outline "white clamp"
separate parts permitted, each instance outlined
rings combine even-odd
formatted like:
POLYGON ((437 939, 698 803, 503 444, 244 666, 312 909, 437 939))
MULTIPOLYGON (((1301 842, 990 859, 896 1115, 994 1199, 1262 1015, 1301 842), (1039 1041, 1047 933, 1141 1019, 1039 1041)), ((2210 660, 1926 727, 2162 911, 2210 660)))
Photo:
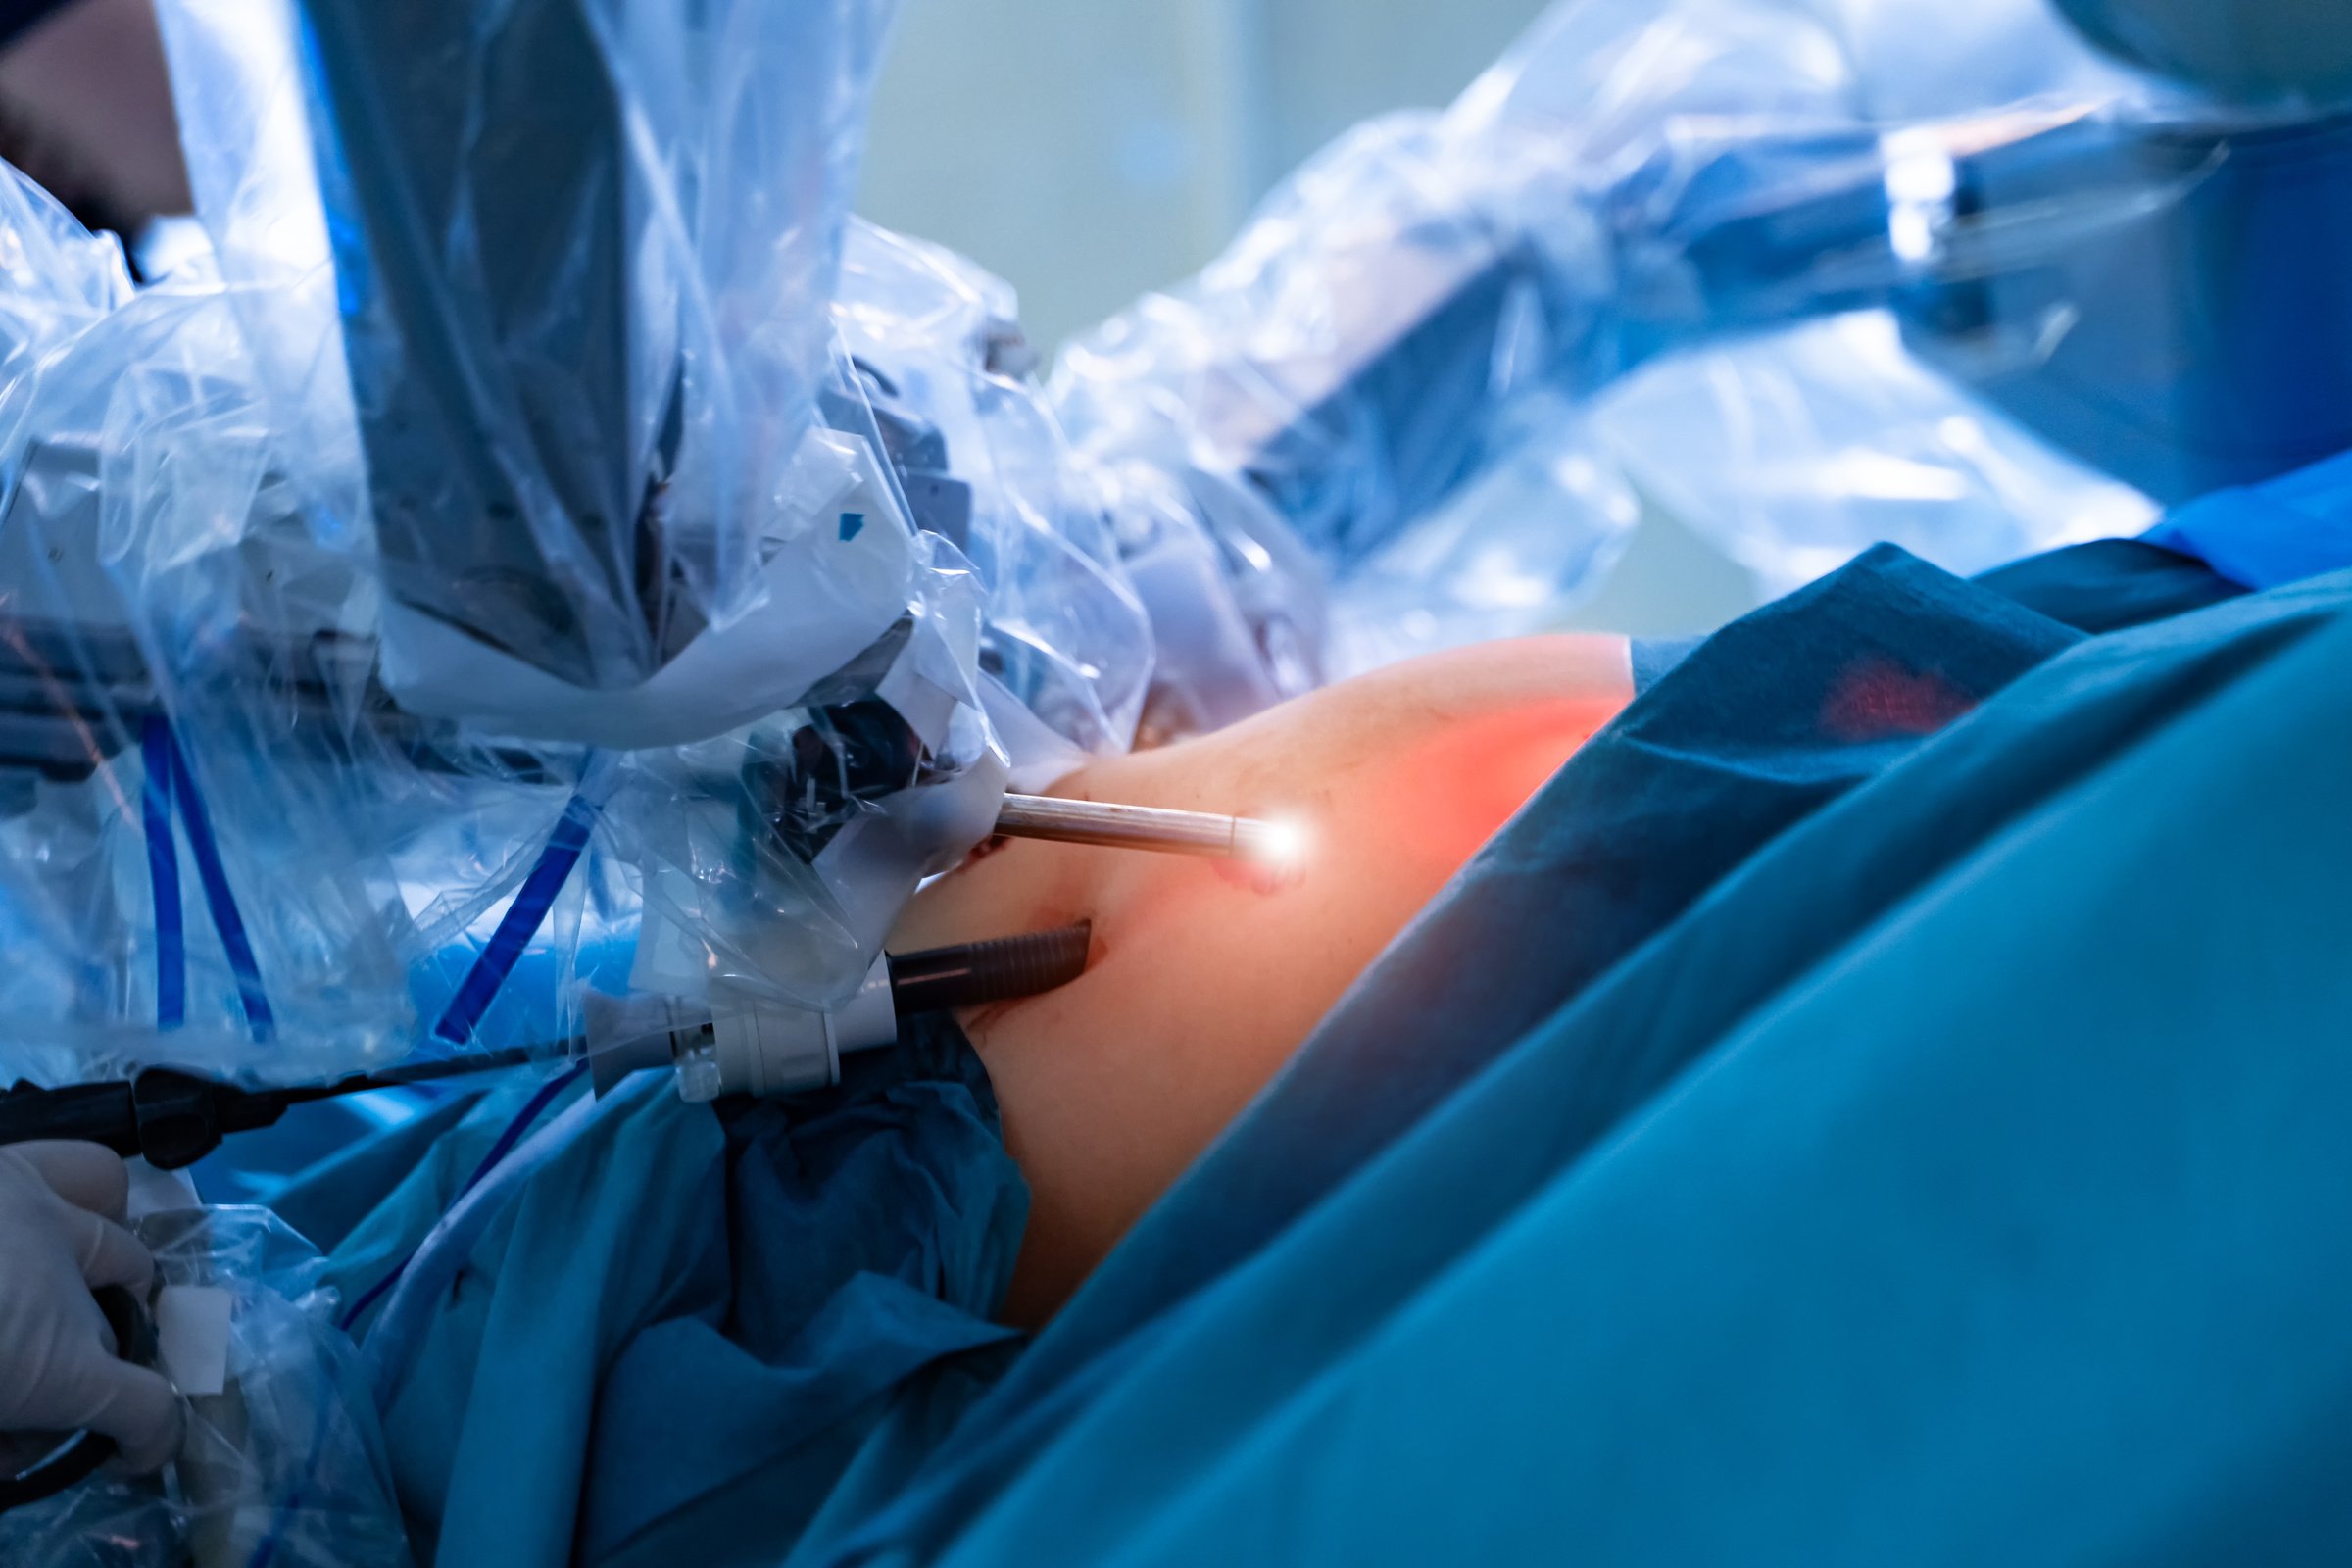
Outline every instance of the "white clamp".
POLYGON ((898 1025, 887 957, 877 959, 860 988, 842 1008, 829 1013, 780 1004, 734 988, 714 988, 708 1007, 665 997, 591 998, 588 1044, 600 1094, 634 1070, 674 1061, 679 1092, 689 1102, 703 1102, 733 1094, 774 1097, 829 1087, 840 1080, 842 1055, 897 1043, 898 1025))

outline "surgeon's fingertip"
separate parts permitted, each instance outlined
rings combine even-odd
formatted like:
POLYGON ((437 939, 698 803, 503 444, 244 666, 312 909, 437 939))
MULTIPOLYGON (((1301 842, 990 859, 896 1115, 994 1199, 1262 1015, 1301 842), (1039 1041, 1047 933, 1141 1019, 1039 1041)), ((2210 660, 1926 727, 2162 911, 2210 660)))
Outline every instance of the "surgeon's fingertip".
POLYGON ((128 1473, 142 1475, 157 1471, 176 1456, 184 1440, 187 1416, 184 1402, 171 1383, 156 1371, 118 1361, 111 1364, 110 1383, 102 1407, 87 1423, 90 1429, 113 1439, 118 1446, 118 1464, 128 1473))
POLYGON ((143 1297, 153 1282, 154 1262, 152 1251, 124 1227, 90 1212, 60 1204, 60 1226, 74 1249, 77 1263, 86 1282, 93 1287, 122 1286, 143 1297))
POLYGON ((116 1284, 123 1287, 144 1302, 154 1288, 156 1267, 152 1250, 125 1230, 122 1234, 129 1240, 130 1246, 126 1249, 116 1243, 109 1247, 108 1268, 103 1271, 107 1277, 92 1279, 92 1285, 116 1284))
POLYGON ((130 1179, 127 1163, 112 1150, 93 1143, 38 1139, 12 1147, 9 1153, 30 1168, 64 1202, 110 1219, 121 1219, 126 1212, 130 1179))
POLYGON ((165 1435, 142 1446, 119 1446, 119 1462, 125 1473, 132 1476, 148 1476, 160 1471, 176 1458, 184 1442, 185 1428, 184 1408, 175 1417, 165 1435))

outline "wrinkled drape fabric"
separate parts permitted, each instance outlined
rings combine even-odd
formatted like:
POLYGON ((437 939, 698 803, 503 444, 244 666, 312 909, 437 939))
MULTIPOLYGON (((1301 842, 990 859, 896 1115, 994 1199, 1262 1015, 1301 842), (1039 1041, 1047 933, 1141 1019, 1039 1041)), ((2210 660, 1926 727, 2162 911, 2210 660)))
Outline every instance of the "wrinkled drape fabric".
MULTIPOLYGON (((1004 1150, 993 1092, 953 1027, 913 1031, 898 1052, 857 1057, 838 1091, 718 1114, 679 1101, 663 1074, 626 1085, 530 1183, 480 1243, 438 1309, 384 1414, 401 1497, 418 1553, 441 1564, 695 1563, 701 1568, 777 1560, 864 1446, 885 1450, 906 1431, 943 1429, 1013 1350, 1016 1337, 989 1320, 1006 1285, 1026 1210, 1027 1189, 1004 1150)), ((423 1150, 398 1134, 296 1186, 281 1208, 330 1226, 348 1213, 354 1189, 406 1172, 336 1244, 330 1262, 347 1300, 358 1301, 418 1245, 514 1116, 529 1085, 489 1095, 423 1150)))

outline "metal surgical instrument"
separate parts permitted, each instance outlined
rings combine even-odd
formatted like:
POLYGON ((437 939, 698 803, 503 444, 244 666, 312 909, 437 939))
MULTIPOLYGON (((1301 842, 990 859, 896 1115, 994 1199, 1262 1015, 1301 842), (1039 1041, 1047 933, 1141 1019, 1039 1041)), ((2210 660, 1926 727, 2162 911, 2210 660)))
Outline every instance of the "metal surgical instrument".
POLYGON ((995 823, 998 835, 1276 863, 1289 861, 1298 852, 1298 834, 1286 824, 1239 816, 1069 799, 1007 794, 995 823))

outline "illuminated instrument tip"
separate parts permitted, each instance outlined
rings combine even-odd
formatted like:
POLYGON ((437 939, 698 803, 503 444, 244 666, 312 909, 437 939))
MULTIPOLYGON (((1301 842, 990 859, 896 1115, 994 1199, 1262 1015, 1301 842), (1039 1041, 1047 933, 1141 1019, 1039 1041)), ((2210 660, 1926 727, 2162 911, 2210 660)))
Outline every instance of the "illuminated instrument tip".
POLYGON ((1294 869, 1303 861, 1308 848, 1306 834, 1298 823, 1107 803, 1007 795, 995 825, 998 834, 1237 859, 1284 870, 1294 869))
POLYGON ((1311 837, 1304 824, 1292 817, 1259 820, 1243 818, 1236 821, 1235 846, 1240 857, 1278 871, 1294 872, 1302 868, 1312 851, 1311 837))

